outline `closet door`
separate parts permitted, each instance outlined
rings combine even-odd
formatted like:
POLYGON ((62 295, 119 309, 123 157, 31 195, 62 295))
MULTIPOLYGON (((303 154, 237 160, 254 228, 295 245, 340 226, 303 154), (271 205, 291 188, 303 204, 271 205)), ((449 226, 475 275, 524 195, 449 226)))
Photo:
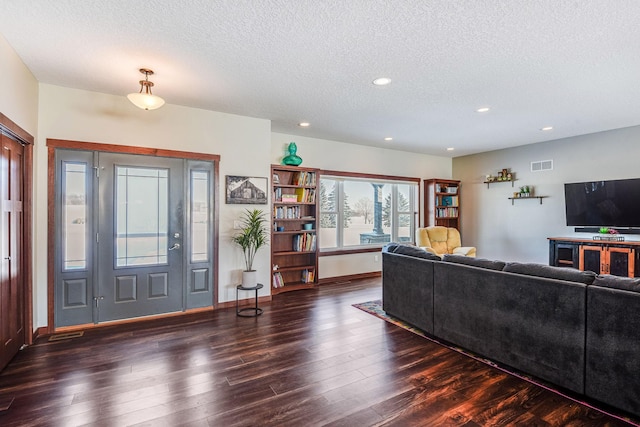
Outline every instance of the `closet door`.
POLYGON ((1 206, 0 229, 0 369, 4 368, 24 343, 25 332, 24 327, 24 284, 22 268, 23 234, 23 146, 5 135, 1 135, 2 152, 0 156, 0 200, 1 206))

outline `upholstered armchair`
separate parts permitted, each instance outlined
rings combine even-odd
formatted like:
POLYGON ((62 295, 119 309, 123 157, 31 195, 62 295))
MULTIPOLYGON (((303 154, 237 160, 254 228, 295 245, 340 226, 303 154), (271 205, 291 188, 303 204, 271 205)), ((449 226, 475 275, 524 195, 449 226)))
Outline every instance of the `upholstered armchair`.
POLYGON ((472 257, 476 256, 476 247, 462 247, 460 234, 457 229, 440 226, 431 226, 433 227, 419 228, 416 231, 416 245, 430 252, 439 256, 446 254, 450 254, 463 255, 472 257))

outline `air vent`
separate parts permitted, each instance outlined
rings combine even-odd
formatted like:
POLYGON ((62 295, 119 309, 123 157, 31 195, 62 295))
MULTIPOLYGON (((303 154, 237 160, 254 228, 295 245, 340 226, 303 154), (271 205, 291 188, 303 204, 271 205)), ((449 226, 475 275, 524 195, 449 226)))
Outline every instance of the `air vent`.
POLYGON ((539 161, 531 162, 531 172, 536 172, 553 170, 553 160, 542 160, 544 161, 539 161))

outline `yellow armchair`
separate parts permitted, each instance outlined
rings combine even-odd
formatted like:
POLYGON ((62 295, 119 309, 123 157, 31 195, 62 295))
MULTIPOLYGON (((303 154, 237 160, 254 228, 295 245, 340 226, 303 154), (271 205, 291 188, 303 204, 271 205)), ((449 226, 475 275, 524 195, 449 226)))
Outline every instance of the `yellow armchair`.
POLYGON ((416 245, 432 253, 442 257, 445 254, 450 254, 463 255, 471 257, 476 257, 476 247, 465 247, 461 246, 461 238, 458 229, 439 226, 431 226, 433 227, 420 228, 416 229, 416 245))

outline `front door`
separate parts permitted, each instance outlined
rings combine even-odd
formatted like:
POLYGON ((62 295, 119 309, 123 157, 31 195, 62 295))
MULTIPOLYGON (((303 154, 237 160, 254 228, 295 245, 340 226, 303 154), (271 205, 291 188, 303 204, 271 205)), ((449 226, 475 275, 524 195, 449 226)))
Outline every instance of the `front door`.
POLYGON ((56 328, 112 321, 189 310, 213 305, 214 289, 213 213, 214 163, 208 161, 96 151, 56 149, 55 240, 54 319, 56 328))
POLYGON ((18 351, 25 341, 24 318, 24 283, 22 271, 23 215, 23 146, 17 142, 0 133, 1 142, 0 165, 0 205, 1 209, 0 226, 0 370, 7 364, 18 351))
POLYGON ((98 168, 99 177, 98 248, 98 289, 94 298, 97 309, 97 321, 100 322, 183 310, 183 295, 182 288, 183 266, 184 206, 183 159, 178 159, 109 153, 100 153, 98 168))

